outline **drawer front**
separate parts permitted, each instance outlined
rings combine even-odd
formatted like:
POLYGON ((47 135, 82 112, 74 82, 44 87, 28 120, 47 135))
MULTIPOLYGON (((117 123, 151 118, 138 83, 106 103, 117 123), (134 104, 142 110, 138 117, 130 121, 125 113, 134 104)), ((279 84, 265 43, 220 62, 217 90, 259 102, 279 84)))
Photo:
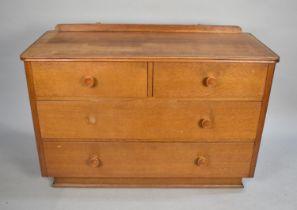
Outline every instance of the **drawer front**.
POLYGON ((84 142, 44 142, 44 150, 48 176, 59 177, 209 177, 239 177, 248 176, 253 147, 253 143, 139 143, 131 142, 127 143, 113 142, 84 142))
POLYGON ((264 92, 264 88, 267 70, 267 64, 239 63, 154 63, 154 97, 201 97, 208 98, 215 97, 222 98, 220 97, 239 98, 250 98, 258 100, 261 100, 264 92))
POLYGON ((112 99, 100 99, 95 102, 79 101, 41 101, 37 102, 37 106, 42 138, 73 138, 96 139, 147 139, 152 140, 156 139, 181 140, 196 140, 213 141, 230 139, 235 140, 254 140, 258 122, 261 104, 260 102, 248 102, 214 101, 210 102, 204 101, 197 101, 165 99, 128 99, 124 100, 112 99))
POLYGON ((113 97, 147 97, 147 64, 144 62, 33 62, 32 64, 34 85, 36 97, 113 97))

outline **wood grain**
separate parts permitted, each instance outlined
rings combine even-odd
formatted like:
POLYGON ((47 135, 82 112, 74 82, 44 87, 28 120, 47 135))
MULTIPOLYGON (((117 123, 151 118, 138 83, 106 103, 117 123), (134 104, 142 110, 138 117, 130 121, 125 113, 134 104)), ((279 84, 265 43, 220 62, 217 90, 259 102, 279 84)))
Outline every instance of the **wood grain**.
POLYGON ((149 24, 143 25, 145 24, 98 24, 59 24, 54 28, 58 31, 65 31, 69 32, 80 31, 105 32, 137 32, 141 31, 150 32, 176 32, 180 33, 184 32, 187 33, 192 32, 199 33, 203 32, 226 33, 240 33, 242 29, 238 26, 205 25, 200 24, 194 25, 167 25, 149 24))
POLYGON ((153 95, 153 83, 154 67, 154 63, 152 62, 148 62, 147 71, 147 95, 148 97, 152 97, 153 95))
POLYGON ((159 60, 163 59, 167 60, 176 61, 176 59, 217 60, 231 60, 235 61, 239 60, 258 61, 278 61, 278 56, 251 35, 247 33, 172 33, 150 32, 68 32, 50 31, 41 36, 43 37, 21 55, 21 58, 25 60, 47 60, 58 59, 77 60, 82 59, 86 60, 101 59, 109 59, 116 60, 127 59, 132 61, 140 59, 145 60, 159 60))
POLYGON ((242 187, 242 178, 254 175, 269 98, 275 65, 280 57, 251 34, 242 32, 239 26, 181 25, 103 24, 58 24, 55 31, 48 31, 29 47, 20 57, 24 60, 37 147, 42 176, 53 176, 55 187, 242 187))
POLYGON ((65 62, 33 62, 32 64, 34 85, 37 99, 40 99, 44 97, 147 97, 147 66, 146 62, 65 62), (83 84, 81 80, 85 77, 92 77, 95 79, 95 83, 91 88, 83 84))
POLYGON ((187 141, 191 140, 200 141, 217 141, 230 140, 237 141, 248 140, 253 141, 255 137, 261 105, 259 102, 232 102, 216 101, 214 102, 170 99, 166 100, 148 99, 122 99, 98 100, 96 101, 41 101, 37 102, 41 132, 43 138, 49 139, 62 138, 72 138, 80 141, 90 139, 119 139, 117 140, 130 139, 157 140, 161 139, 169 141, 172 140, 187 141), (212 123, 212 128, 202 128, 198 125, 202 119, 210 119, 212 123), (97 119, 95 124, 88 124, 88 116, 92 116, 97 119))
POLYGON ((242 188, 243 186, 242 182, 242 178, 70 178, 54 177, 53 187, 85 187, 83 188, 94 187, 109 188, 113 187, 120 188, 137 188, 141 187, 150 188, 242 188))
POLYGON ((35 137, 36 144, 39 160, 40 168, 42 177, 43 176, 47 176, 47 170, 45 161, 44 157, 43 142, 41 138, 40 127, 39 122, 37 109, 36 102, 36 97, 34 89, 34 84, 32 76, 32 67, 31 62, 25 62, 25 68, 27 83, 29 97, 31 110, 35 137))
POLYGON ((267 64, 243 63, 174 63, 158 62, 154 64, 154 97, 192 97, 209 98, 213 97, 230 98, 235 98, 239 99, 244 97, 251 98, 255 100, 261 101, 263 96, 266 76, 267 64), (216 84, 211 87, 211 86, 205 84, 205 80, 210 77, 214 78, 216 84))
POLYGON ((252 155, 253 143, 218 143, 214 144, 208 143, 190 143, 186 144, 180 143, 147 143, 93 142, 78 143, 68 142, 46 142, 44 145, 47 167, 49 176, 58 177, 153 177, 206 177, 208 178, 243 177, 248 175, 250 162, 252 155), (102 164, 100 167, 92 167, 87 164, 89 157, 94 154, 98 155, 102 164), (206 164, 198 166, 194 163, 199 154, 205 156, 207 160, 206 164))
POLYGON ((253 177, 255 172, 256 164, 259 150, 265 121, 268 105, 273 78, 275 67, 275 65, 274 64, 270 64, 268 67, 266 80, 264 98, 261 107, 261 112, 259 118, 258 128, 257 130, 256 139, 254 145, 253 155, 251 163, 250 172, 250 177, 253 177))

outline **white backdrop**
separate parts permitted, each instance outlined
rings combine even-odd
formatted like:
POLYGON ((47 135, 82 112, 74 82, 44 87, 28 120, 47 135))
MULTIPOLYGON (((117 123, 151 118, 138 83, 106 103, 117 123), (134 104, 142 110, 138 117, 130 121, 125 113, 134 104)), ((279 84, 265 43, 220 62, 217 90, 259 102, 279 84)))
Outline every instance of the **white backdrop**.
POLYGON ((207 1, 197 0, 116 0, 53 0, 49 1, 31 0, 0 0, 0 7, 0 156, 0 209, 35 209, 42 205, 42 209, 149 209, 233 209, 237 208, 244 209, 297 209, 297 182, 297 166, 296 162, 297 130, 296 122, 297 118, 297 86, 295 81, 297 76, 296 62, 297 58, 297 2, 293 0, 236 0, 207 1), (282 61, 277 65, 263 138, 255 179, 246 181, 246 189, 66 189, 54 189, 50 187, 50 180, 40 177, 34 141, 34 137, 23 65, 19 58, 20 53, 47 30, 52 30, 57 23, 96 23, 94 22, 111 23, 213 24, 232 24, 241 26, 244 30, 253 34, 280 55, 282 61))

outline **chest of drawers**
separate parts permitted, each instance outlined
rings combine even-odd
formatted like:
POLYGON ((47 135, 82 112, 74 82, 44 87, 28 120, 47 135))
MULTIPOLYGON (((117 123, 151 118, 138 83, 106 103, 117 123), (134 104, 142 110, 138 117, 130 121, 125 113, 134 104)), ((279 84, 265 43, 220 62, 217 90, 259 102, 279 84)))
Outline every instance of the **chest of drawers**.
POLYGON ((174 25, 63 24, 57 26, 55 30, 47 32, 24 52, 20 57, 24 59, 37 145, 42 176, 54 177, 53 185, 57 187, 242 187, 242 177, 253 177, 255 169, 275 66, 279 59, 277 55, 250 34, 242 32, 238 26, 174 25))

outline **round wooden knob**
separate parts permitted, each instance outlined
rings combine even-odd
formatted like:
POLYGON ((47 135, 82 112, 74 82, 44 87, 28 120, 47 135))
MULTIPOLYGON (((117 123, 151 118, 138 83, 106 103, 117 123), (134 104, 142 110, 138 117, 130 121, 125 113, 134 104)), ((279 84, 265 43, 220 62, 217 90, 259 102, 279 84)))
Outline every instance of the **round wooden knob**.
POLYGON ((195 164, 198 166, 200 166, 205 165, 206 161, 206 158, 204 156, 200 156, 195 160, 195 164))
POLYGON ((92 76, 85 76, 82 78, 82 82, 83 86, 85 86, 91 88, 95 86, 96 84, 96 78, 92 76))
POLYGON ((199 123, 199 126, 202 128, 211 128, 212 127, 212 123, 210 119, 201 119, 199 123))
POLYGON ((94 168, 100 167, 101 163, 101 161, 98 156, 99 155, 94 154, 93 156, 92 154, 89 158, 87 162, 89 166, 93 167, 94 168))
POLYGON ((204 80, 204 85, 207 87, 215 87, 217 83, 216 78, 214 77, 206 77, 204 80))
POLYGON ((88 124, 94 124, 92 125, 96 124, 96 117, 92 115, 89 115, 87 118, 88 124))

